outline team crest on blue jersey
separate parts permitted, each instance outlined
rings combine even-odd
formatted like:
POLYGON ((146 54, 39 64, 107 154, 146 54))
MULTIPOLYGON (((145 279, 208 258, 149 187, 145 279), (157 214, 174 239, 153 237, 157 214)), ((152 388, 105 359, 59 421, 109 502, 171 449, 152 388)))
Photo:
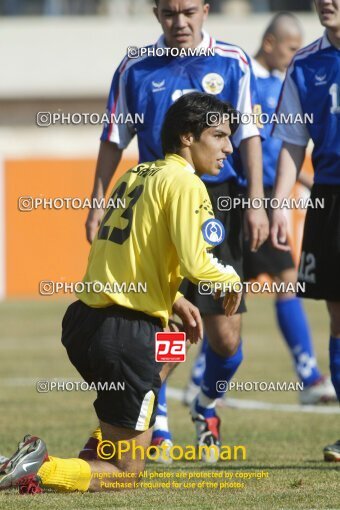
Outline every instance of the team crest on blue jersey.
POLYGON ((222 76, 217 73, 209 73, 203 77, 202 84, 204 91, 210 94, 216 95, 221 93, 224 87, 224 80, 222 76))
POLYGON ((203 223, 201 228, 204 239, 206 242, 213 246, 216 246, 222 243, 225 238, 225 229, 221 221, 217 219, 209 219, 203 223))

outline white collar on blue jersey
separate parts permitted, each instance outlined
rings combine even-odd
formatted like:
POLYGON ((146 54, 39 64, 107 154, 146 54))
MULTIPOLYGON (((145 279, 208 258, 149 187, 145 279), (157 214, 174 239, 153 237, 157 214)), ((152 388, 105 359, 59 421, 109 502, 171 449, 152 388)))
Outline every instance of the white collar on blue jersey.
POLYGON ((331 46, 331 44, 327 36, 327 31, 325 30, 323 35, 321 39, 320 47, 320 51, 322 49, 328 48, 327 47, 331 46))
POLYGON ((338 49, 336 50, 340 50, 340 47, 337 47, 332 44, 329 40, 327 36, 327 30, 325 30, 323 35, 321 39, 320 50, 332 46, 332 47, 338 49))
MULTIPOLYGON (((201 42, 197 47, 198 49, 203 48, 209 48, 214 46, 215 45, 215 41, 206 31, 202 30, 202 34, 203 38, 201 42)), ((164 33, 159 38, 155 44, 156 48, 163 48, 167 47, 165 43, 164 33)))
POLYGON ((253 71, 255 76, 261 78, 267 78, 270 76, 270 72, 264 67, 254 58, 252 56, 251 60, 253 71))
POLYGON ((256 59, 252 57, 251 60, 253 71, 256 78, 269 78, 270 76, 274 76, 278 78, 283 81, 285 76, 285 73, 283 73, 278 70, 274 70, 271 72, 269 71, 259 63, 256 59))

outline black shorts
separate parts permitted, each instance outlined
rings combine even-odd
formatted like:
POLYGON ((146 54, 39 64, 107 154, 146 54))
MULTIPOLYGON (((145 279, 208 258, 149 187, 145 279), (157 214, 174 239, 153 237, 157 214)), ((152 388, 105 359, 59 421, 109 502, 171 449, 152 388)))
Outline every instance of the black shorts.
MULTIPOLYGON (((250 252, 249 241, 244 240, 244 276, 245 280, 254 279, 261 274, 265 273, 271 276, 275 276, 288 269, 291 269, 295 267, 291 252, 287 252, 279 250, 273 247, 270 239, 267 239, 259 249, 257 252, 250 252)), ((269 199, 272 195, 272 188, 267 186, 264 190, 265 197, 269 199)), ((270 212, 267 208, 267 214, 270 212)))
MULTIPOLYGON (((212 250, 213 255, 225 265, 231 265, 239 275, 242 281, 243 275, 243 267, 242 214, 240 208, 234 208, 229 211, 218 211, 217 206, 218 197, 222 196, 235 197, 237 194, 237 188, 230 180, 219 184, 205 183, 208 193, 210 197, 215 217, 221 221, 225 227, 226 233, 225 240, 219 245, 212 250)), ((200 295, 198 291, 198 286, 185 279, 180 288, 180 290, 188 300, 198 307, 202 315, 224 314, 223 302, 223 298, 216 300, 210 295, 200 295)), ((243 296, 237 313, 242 313, 247 311, 243 296)))
POLYGON ((308 207, 305 222, 301 256, 298 277, 298 281, 305 284, 305 293, 301 290, 297 293, 301 297, 331 301, 340 301, 340 186, 314 185, 311 194, 311 198, 314 205, 316 199, 324 199, 324 208, 318 207, 308 207))
POLYGON ((70 360, 87 383, 96 383, 98 392, 94 405, 99 420, 114 426, 143 431, 153 426, 155 419, 159 390, 161 386, 160 372, 163 364, 155 361, 155 333, 163 330, 160 320, 139 312, 115 305, 107 308, 92 308, 77 300, 67 308, 62 325, 62 342, 66 349, 70 360), (104 382, 110 389, 106 389, 104 382))

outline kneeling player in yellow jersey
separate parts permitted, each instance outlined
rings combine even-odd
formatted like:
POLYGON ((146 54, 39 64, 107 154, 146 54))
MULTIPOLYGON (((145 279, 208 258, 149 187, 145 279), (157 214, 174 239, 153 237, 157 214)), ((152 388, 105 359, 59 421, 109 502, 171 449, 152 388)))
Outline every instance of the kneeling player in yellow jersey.
MULTIPOLYGON (((78 293, 79 300, 69 306, 63 320, 62 340, 71 361, 85 380, 97 385, 97 398, 94 405, 107 449, 102 448, 102 457, 111 456, 113 444, 117 453, 109 460, 62 459, 48 456, 45 443, 35 436, 25 436, 16 453, 1 467, 0 489, 19 486, 22 492, 40 492, 40 486, 62 491, 99 491, 138 487, 138 475, 144 469, 145 461, 141 451, 150 445, 159 388, 168 370, 155 360, 155 334, 168 326, 169 315, 174 312, 180 316, 191 341, 196 342, 202 335, 202 324, 198 310, 177 292, 184 276, 197 285, 200 281, 230 285, 240 281, 232 266, 223 266, 209 253, 210 249, 224 240, 224 226, 213 217, 210 200, 200 174, 216 175, 232 148, 229 137, 237 127, 233 107, 208 94, 192 93, 182 97, 170 107, 162 127, 163 160, 140 164, 126 173, 116 184, 111 197, 113 202, 107 211, 92 246, 84 279, 86 292, 78 293), (117 454, 120 440, 134 446, 121 455, 117 454), (116 388, 116 392, 104 387, 105 383, 116 388), (124 207, 118 207, 118 198, 124 207)), ((239 307, 240 295, 231 291, 226 293, 224 304, 226 315, 232 315, 239 307)))

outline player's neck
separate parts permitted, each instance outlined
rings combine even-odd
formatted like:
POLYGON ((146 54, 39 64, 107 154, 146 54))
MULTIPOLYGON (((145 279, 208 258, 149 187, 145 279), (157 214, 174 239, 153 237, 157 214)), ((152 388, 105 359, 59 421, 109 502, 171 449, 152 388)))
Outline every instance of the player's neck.
POLYGON ((340 28, 336 29, 338 30, 333 30, 327 29, 326 31, 327 37, 331 44, 337 48, 340 49, 340 28))
POLYGON ((265 58, 260 49, 257 54, 254 57, 255 60, 265 69, 270 72, 272 71, 272 70, 267 63, 265 58))
POLYGON ((190 150, 186 147, 180 149, 178 149, 180 150, 176 153, 184 159, 195 169, 195 167, 192 159, 190 150))

